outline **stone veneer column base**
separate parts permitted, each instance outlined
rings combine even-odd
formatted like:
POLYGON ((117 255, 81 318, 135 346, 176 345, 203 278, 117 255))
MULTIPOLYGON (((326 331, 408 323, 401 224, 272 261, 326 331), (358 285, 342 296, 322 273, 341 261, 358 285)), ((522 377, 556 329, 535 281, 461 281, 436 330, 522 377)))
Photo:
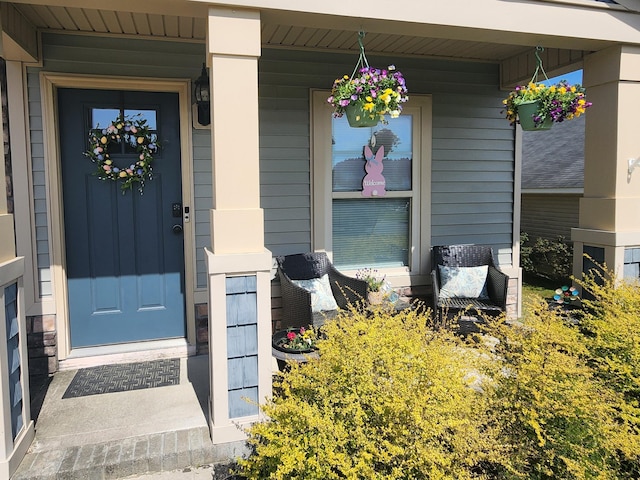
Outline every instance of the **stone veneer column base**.
POLYGON ((29 373, 31 377, 52 374, 58 371, 58 353, 56 325, 56 319, 55 315, 41 315, 26 317, 27 343, 29 358, 29 373))

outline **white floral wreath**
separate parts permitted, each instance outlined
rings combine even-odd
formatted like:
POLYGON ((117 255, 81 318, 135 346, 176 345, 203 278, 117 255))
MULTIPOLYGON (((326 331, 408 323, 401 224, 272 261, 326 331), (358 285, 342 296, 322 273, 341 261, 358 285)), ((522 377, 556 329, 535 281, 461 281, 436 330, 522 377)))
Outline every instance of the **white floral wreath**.
POLYGON ((89 130, 90 149, 83 153, 97 164, 96 176, 102 180, 122 181, 121 189, 125 194, 127 189, 132 189, 134 183, 138 183, 138 190, 142 195, 145 178, 152 179, 152 168, 153 156, 158 150, 158 142, 155 134, 151 134, 146 120, 142 118, 131 118, 120 116, 106 127, 89 130), (124 140, 136 148, 138 159, 127 167, 119 167, 110 159, 109 146, 112 142, 117 144, 124 140))

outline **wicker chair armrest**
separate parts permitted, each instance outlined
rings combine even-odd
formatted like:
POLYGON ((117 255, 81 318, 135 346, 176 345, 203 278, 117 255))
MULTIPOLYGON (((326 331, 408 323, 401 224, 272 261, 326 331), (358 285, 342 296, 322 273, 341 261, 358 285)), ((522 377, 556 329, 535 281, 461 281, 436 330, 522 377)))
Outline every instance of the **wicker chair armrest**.
POLYGON ((336 302, 341 309, 347 308, 349 304, 356 305, 367 299, 367 282, 363 280, 347 276, 338 271, 335 267, 331 266, 328 268, 331 287, 336 302))
POLYGON ((488 293, 492 301, 499 305, 504 309, 506 309, 507 295, 507 290, 509 277, 497 267, 489 266, 487 280, 488 293))
POLYGON ((306 290, 294 284, 288 276, 278 269, 280 281, 282 302, 282 328, 295 327, 306 327, 313 323, 313 317, 311 305, 311 294, 306 290))
POLYGON ((437 306, 437 302, 439 297, 440 291, 439 281, 438 279, 437 272, 435 269, 431 271, 432 287, 432 292, 433 304, 434 310, 437 306))

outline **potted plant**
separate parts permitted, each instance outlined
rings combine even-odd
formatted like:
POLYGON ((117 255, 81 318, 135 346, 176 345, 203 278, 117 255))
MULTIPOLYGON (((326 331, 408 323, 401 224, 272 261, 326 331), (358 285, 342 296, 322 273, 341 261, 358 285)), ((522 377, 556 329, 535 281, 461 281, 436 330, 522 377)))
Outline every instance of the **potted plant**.
POLYGON ((384 115, 388 114, 393 118, 398 117, 402 110, 402 104, 408 100, 407 90, 404 77, 401 72, 395 70, 395 65, 390 65, 386 70, 367 66, 362 67, 350 77, 346 75, 334 81, 331 94, 326 101, 334 108, 333 117, 342 117, 345 113, 351 127, 368 127, 377 125, 381 121, 386 124, 384 115))
POLYGON ((532 82, 525 86, 517 86, 503 101, 505 108, 506 118, 513 124, 519 123, 524 130, 532 131, 549 130, 553 124, 579 117, 592 104, 586 100, 586 91, 580 84, 570 84, 565 80, 554 85, 548 85, 532 82))
POLYGON ((316 344, 319 337, 319 332, 311 326, 308 327, 292 328, 275 332, 272 337, 272 354, 276 358, 279 370, 284 371, 287 367, 287 362, 306 363, 309 359, 318 357, 316 344))
POLYGON ((369 304, 376 305, 380 304, 384 301, 385 292, 381 290, 385 282, 385 275, 381 279, 377 275, 377 270, 369 268, 362 268, 356 272, 355 276, 356 278, 367 282, 367 299, 369 304))
POLYGON ((315 350, 318 338, 316 330, 311 326, 309 327, 291 328, 277 332, 273 336, 272 346, 280 351, 294 353, 307 353, 315 350))

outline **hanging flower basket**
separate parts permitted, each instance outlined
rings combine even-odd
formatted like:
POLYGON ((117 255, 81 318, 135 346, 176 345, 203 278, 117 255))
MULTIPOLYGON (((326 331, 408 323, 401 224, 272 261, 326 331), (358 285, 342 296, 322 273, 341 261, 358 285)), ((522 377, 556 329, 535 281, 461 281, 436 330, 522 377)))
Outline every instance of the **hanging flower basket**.
POLYGON ((505 117, 513 124, 520 124, 523 130, 530 131, 540 131, 550 129, 554 123, 558 123, 576 118, 583 114, 592 104, 586 100, 586 90, 579 84, 571 85, 565 80, 553 85, 547 85, 543 83, 537 83, 538 73, 542 73, 548 82, 548 78, 544 70, 538 52, 543 50, 541 46, 536 48, 537 67, 529 84, 525 86, 517 86, 503 101, 505 117))
POLYGON ((341 117, 346 113, 348 121, 351 127, 371 127, 376 125, 380 122, 387 123, 385 115, 389 115, 393 118, 398 117, 402 110, 402 104, 408 100, 407 90, 402 73, 396 70, 394 64, 385 69, 370 67, 366 58, 362 41, 364 33, 360 31, 358 39, 360 47, 360 56, 351 77, 346 75, 334 81, 331 94, 326 101, 334 108, 333 117, 341 117))
POLYGON ((372 127, 377 125, 380 120, 379 116, 373 115, 368 112, 364 109, 364 101, 358 101, 357 103, 348 105, 344 108, 347 119, 350 126, 355 128, 362 127, 372 127))
POLYGON ((517 108, 518 120, 523 130, 527 131, 548 130, 552 127, 552 118, 550 117, 545 118, 543 122, 536 124, 535 119, 541 107, 541 101, 535 101, 523 102, 517 108))

